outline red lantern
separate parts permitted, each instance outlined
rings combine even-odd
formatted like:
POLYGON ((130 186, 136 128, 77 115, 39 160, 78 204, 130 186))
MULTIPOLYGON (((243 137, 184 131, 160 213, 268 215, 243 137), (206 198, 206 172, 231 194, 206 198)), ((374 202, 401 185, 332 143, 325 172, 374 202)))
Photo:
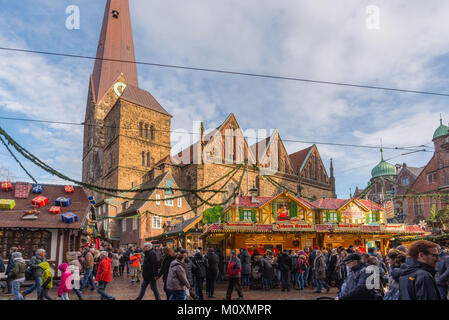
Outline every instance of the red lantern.
POLYGON ((421 233, 421 237, 424 237, 424 233, 421 233))

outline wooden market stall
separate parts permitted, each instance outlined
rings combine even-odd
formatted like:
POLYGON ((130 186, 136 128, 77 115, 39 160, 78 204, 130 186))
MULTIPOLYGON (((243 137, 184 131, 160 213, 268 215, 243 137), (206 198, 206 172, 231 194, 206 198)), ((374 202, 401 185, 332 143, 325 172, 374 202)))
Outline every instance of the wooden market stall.
POLYGON ((348 199, 321 199, 312 203, 302 198, 290 194, 285 191, 273 197, 240 196, 224 210, 224 221, 209 224, 204 226, 202 237, 207 245, 219 246, 228 257, 233 249, 248 248, 250 252, 256 249, 263 252, 268 249, 278 253, 285 249, 299 250, 305 247, 318 247, 329 250, 341 246, 346 248, 351 245, 367 249, 375 246, 385 255, 390 240, 393 236, 418 234, 424 231, 417 226, 409 226, 398 224, 386 224, 384 209, 372 201, 354 198, 348 199))

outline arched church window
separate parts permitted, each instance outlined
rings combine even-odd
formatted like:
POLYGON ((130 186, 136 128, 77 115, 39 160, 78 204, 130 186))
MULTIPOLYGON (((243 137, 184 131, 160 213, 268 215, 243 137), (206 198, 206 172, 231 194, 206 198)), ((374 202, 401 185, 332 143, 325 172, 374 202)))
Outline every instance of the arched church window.
POLYGON ((139 136, 143 138, 143 124, 141 121, 139 124, 139 136))
POLYGON ((150 137, 151 141, 154 141, 155 137, 155 130, 153 125, 151 125, 150 130, 150 137))
POLYGON ((152 165, 151 164, 150 152, 147 152, 146 157, 146 165, 148 166, 152 165))
POLYGON ((145 134, 144 138, 147 139, 148 139, 149 135, 148 128, 149 130, 148 124, 145 124, 145 134))
POLYGON ((142 162, 142 166, 145 166, 145 153, 143 150, 141 154, 142 162))

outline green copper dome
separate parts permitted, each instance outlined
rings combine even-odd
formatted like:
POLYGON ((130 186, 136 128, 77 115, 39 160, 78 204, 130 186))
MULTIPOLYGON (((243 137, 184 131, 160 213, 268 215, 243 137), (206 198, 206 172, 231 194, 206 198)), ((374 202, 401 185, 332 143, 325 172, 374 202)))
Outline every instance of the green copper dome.
POLYGON ((383 159, 383 150, 381 147, 381 161, 377 166, 373 168, 371 172, 372 178, 374 178, 384 176, 395 176, 396 174, 396 167, 393 165, 387 162, 383 159))
POLYGON ((444 136, 449 134, 449 128, 442 123, 442 119, 440 117, 440 125, 436 130, 434 133, 433 138, 434 139, 444 136))

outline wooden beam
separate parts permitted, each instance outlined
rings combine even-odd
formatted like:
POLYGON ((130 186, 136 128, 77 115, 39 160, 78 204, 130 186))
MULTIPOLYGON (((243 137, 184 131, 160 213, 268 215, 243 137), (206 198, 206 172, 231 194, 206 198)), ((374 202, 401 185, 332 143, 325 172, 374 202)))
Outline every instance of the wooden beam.
POLYGON ((60 255, 59 257, 60 248, 61 230, 62 229, 58 229, 57 232, 57 238, 56 255, 56 266, 55 277, 57 274, 57 269, 59 265, 61 262, 60 255))

